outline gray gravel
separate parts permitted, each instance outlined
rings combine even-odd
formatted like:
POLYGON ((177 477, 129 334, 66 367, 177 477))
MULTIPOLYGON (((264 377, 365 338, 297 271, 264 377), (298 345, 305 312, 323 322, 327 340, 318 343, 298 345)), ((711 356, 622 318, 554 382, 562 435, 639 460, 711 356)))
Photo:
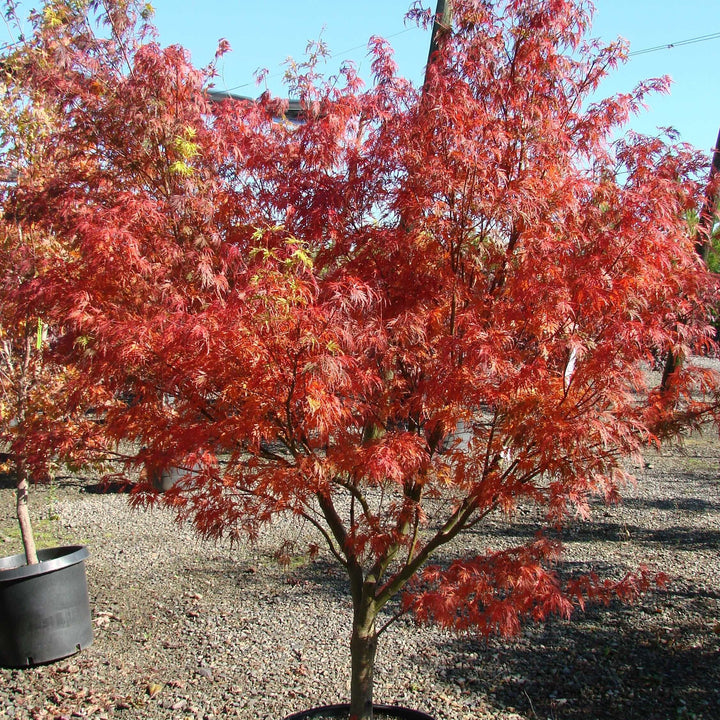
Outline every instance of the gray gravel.
MULTIPOLYGON (((89 493, 84 482, 68 478, 50 490, 40 487, 33 497, 36 516, 51 513, 60 540, 88 544, 91 554, 87 567, 95 629, 94 646, 67 660, 30 670, 0 670, 0 707, 7 718, 117 717, 170 719, 229 718, 280 720, 284 715, 316 705, 347 700, 350 605, 341 572, 324 557, 283 570, 271 558, 275 542, 296 530, 279 523, 257 548, 201 542, 162 511, 129 510, 126 495, 89 493)), ((681 718, 720 718, 720 489, 716 440, 709 437, 691 439, 683 455, 674 451, 650 458, 650 467, 638 469, 639 485, 627 489, 625 504, 618 508, 598 508, 594 520, 568 528, 568 569, 595 567, 617 574, 644 562, 671 575, 669 588, 648 594, 639 605, 594 609, 567 622, 557 620, 527 630, 519 639, 482 642, 399 621, 382 639, 377 670, 376 701, 423 709, 441 720, 571 718, 627 720, 681 718)), ((463 542, 489 542, 495 548, 534 532, 533 514, 520 512, 511 526, 498 518, 485 533, 463 542)), ((0 541, 12 515, 12 488, 0 487, 0 541)), ((3 556, 20 551, 12 537, 0 545, 3 556)))

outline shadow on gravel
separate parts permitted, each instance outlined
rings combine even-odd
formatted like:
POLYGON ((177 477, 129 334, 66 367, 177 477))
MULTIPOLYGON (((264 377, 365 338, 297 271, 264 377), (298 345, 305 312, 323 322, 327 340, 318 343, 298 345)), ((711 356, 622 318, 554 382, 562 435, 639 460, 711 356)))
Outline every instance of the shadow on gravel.
POLYGON ((631 498, 632 499, 623 499, 622 507, 641 510, 653 510, 670 511, 705 512, 720 511, 720 504, 698 498, 680 498, 658 499, 651 500, 631 498))
MULTIPOLYGON (((673 484, 686 484, 691 483, 695 485, 703 481, 711 483, 718 483, 718 469, 717 465, 711 466, 690 467, 682 464, 684 460, 681 455, 675 464, 664 467, 657 467, 653 466, 646 472, 650 475, 662 481, 670 480, 673 484)), ((642 474, 637 474, 638 483, 642 485, 643 479, 642 474)), ((686 462, 691 463, 692 460, 686 462)))
MULTIPOLYGON (((321 596, 325 596, 336 602, 346 599, 349 595, 348 582, 344 571, 336 565, 324 559, 309 560, 295 557, 290 567, 284 567, 271 552, 257 556, 254 562, 243 561, 239 563, 227 558, 215 560, 212 564, 200 563, 186 568, 187 577, 215 586, 219 583, 229 580, 235 585, 242 588, 259 590, 262 596, 262 589, 266 585, 265 574, 268 569, 272 572, 279 573, 284 577, 287 593, 297 598, 305 597, 314 602, 321 596)), ((274 605, 280 597, 271 593, 268 597, 274 605)))
MULTIPOLYGON (((59 487, 74 487, 88 491, 87 488, 91 486, 87 478, 71 475, 55 476, 51 481, 40 481, 32 484, 32 488, 46 488, 52 485, 59 487)), ((16 476, 13 471, 6 473, 0 473, 0 490, 5 489, 15 489, 17 484, 16 476)))
POLYGON ((687 718, 714 720, 720 707, 720 628, 709 620, 717 615, 717 602, 703 594, 687 588, 679 592, 664 592, 642 606, 595 608, 569 622, 554 620, 544 626, 531 628, 520 639, 505 641, 491 639, 486 643, 466 638, 452 639, 439 649, 439 658, 427 671, 439 673, 438 681, 468 691, 485 695, 490 703, 502 712, 518 712, 529 718, 550 718, 554 720, 663 720, 687 718))
POLYGON ((100 482, 98 483, 89 483, 84 485, 83 489, 85 493, 92 494, 126 494, 131 492, 135 486, 135 484, 131 482, 100 482))
POLYGON ((687 551, 704 549, 720 550, 720 529, 716 530, 698 529, 691 526, 675 526, 651 530, 647 528, 624 524, 605 522, 600 523, 584 522, 575 526, 564 535, 564 540, 569 544, 573 542, 628 541, 644 544, 670 544, 674 549, 687 551))
MULTIPOLYGON (((554 531, 546 530, 546 535, 555 536, 567 543, 622 542, 630 541, 645 544, 671 544, 679 550, 720 549, 720 530, 697 529, 691 525, 685 526, 676 525, 657 529, 651 529, 631 524, 601 520, 596 521, 588 520, 568 526, 556 536, 554 531)), ((513 545, 533 538, 540 528, 539 524, 529 523, 517 523, 509 526, 484 527, 475 533, 467 533, 465 537, 501 538, 511 540, 513 545)), ((691 512, 712 511, 720 511, 720 506, 714 503, 705 503, 693 500, 681 507, 691 512)), ((682 501, 677 502, 682 505, 682 501)))
POLYGON ((8 473, 0 473, 0 489, 14 489, 17 484, 16 479, 14 474, 8 473))

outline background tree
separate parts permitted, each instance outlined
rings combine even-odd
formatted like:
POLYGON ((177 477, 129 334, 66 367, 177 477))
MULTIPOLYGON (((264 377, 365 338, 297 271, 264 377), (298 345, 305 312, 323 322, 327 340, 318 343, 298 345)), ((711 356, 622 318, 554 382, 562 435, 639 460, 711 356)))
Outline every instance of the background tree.
POLYGON ((29 278, 36 277, 48 262, 53 263, 57 245, 41 233, 26 230, 0 220, 0 256, 2 304, 0 311, 0 445, 3 449, 3 469, 13 473, 17 479, 16 507, 21 536, 27 564, 38 562, 28 500, 30 483, 49 480, 60 465, 67 464, 77 467, 101 458, 98 426, 90 415, 85 415, 68 396, 75 382, 73 369, 53 359, 50 344, 53 338, 52 331, 30 305, 20 300, 23 286, 29 278))
POLYGON ((19 91, 12 78, 13 62, 5 57, 0 72, 0 90, 4 99, 0 116, 0 147, 3 153, 0 168, 0 277, 0 445, 2 452, 2 468, 15 474, 17 481, 17 516, 27 564, 38 562, 28 503, 29 486, 32 482, 49 480, 59 462, 80 465, 100 457, 99 427, 85 411, 85 400, 98 397, 98 391, 85 393, 83 401, 69 397, 76 380, 72 366, 58 361, 53 355, 51 345, 58 336, 58 328, 48 325, 46 315, 32 302, 33 290, 47 271, 67 262, 66 249, 60 240, 32 223, 22 221, 7 199, 14 195, 16 183, 32 184, 35 167, 42 167, 43 150, 52 122, 41 101, 28 103, 25 91, 19 91))
MULTIPOLYGON (((705 197, 699 210, 694 209, 688 212, 687 218, 691 230, 694 235, 696 251, 706 263, 711 272, 718 274, 718 212, 720 208, 720 132, 714 150, 708 180, 705 197)), ((661 388, 665 391, 671 391, 675 377, 674 373, 678 365, 683 363, 683 348, 670 347, 666 354, 661 383, 661 388)), ((714 313, 714 322, 717 340, 718 326, 718 312, 716 307, 714 313)))
MULTIPOLYGON (((421 91, 396 75, 391 49, 380 39, 372 39, 373 85, 364 90, 351 65, 325 81, 317 70, 322 46, 291 71, 289 88, 302 107, 300 124, 283 120, 284 102, 265 95, 257 103, 207 100, 213 70, 195 71, 182 48, 154 44, 144 8, 132 2, 53 2, 34 17, 34 35, 13 59, 15 87, 57 119, 31 181, 20 182, 5 205, 21 223, 40 228, 65 248, 63 258, 33 283, 30 303, 63 330, 55 351, 76 367, 73 398, 101 386, 110 398, 102 407, 105 433, 137 450, 126 457, 126 472, 141 465, 151 476, 170 466, 188 471, 166 495, 137 494, 134 502, 162 502, 208 537, 253 538, 279 513, 309 524, 347 574, 352 602, 351 718, 371 718, 374 660, 380 635, 402 611, 456 629, 512 633, 524 619, 569 614, 590 599, 635 596, 647 578, 563 578, 557 568, 562 546, 547 533, 513 549, 481 548, 442 567, 429 565, 434 553, 497 512, 512 516, 519 503, 535 504, 553 531, 570 515, 588 517, 594 495, 614 502, 625 479, 623 459, 713 413, 717 377, 688 363, 677 370, 672 394, 648 389, 642 367, 663 347, 705 350, 713 346, 707 310, 716 287, 696 252, 684 216, 701 202, 707 159, 657 136, 610 140, 650 91, 667 89, 666 79, 646 82, 629 94, 595 102, 592 96, 604 74, 625 56, 625 46, 582 41, 590 21, 584 4, 562 0, 455 1, 452 25, 440 44, 421 91)), ((414 8, 412 18, 430 23, 430 13, 414 8)))

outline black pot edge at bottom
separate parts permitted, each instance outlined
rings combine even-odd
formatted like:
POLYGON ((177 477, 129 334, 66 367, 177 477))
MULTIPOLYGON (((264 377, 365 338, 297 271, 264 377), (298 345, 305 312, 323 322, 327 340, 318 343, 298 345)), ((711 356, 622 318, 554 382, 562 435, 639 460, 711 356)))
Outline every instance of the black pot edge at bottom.
MULTIPOLYGON (((313 708, 286 716, 283 720, 310 720, 323 714, 334 716, 340 719, 347 718, 349 714, 350 707, 349 703, 341 703, 313 708)), ((399 706, 376 704, 373 706, 374 712, 400 720, 436 720, 433 716, 418 710, 409 709, 399 706)))

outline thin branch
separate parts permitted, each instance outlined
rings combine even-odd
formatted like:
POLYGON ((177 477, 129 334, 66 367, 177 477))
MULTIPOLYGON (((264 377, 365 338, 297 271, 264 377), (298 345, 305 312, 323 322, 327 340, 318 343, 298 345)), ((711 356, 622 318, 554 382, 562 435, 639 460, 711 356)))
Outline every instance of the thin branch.
POLYGON ((310 514, 302 511, 301 516, 314 526, 318 530, 325 540, 328 547, 333 556, 345 567, 347 567, 347 561, 335 545, 332 538, 323 525, 310 514))

